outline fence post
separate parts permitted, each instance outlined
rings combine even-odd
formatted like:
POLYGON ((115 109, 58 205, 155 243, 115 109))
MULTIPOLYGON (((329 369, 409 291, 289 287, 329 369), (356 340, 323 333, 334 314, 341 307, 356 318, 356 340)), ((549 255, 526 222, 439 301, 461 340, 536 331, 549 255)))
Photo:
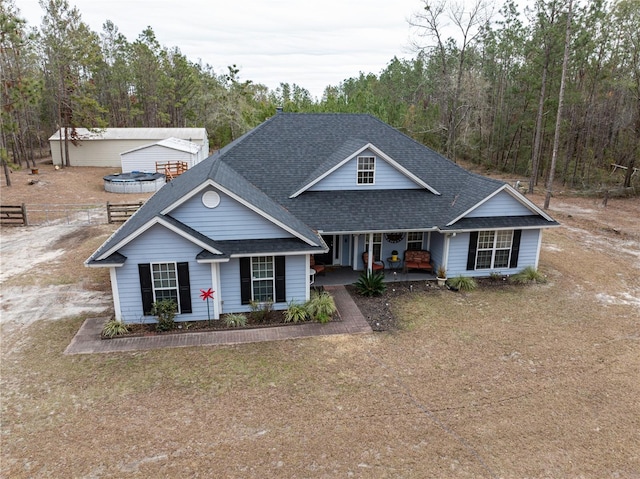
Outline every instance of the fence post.
POLYGON ((110 202, 108 201, 107 200, 106 206, 107 212, 107 216, 108 224, 112 224, 111 217, 110 202))
POLYGON ((23 219, 23 224, 24 226, 28 226, 27 211, 25 203, 23 203, 21 204, 21 208, 23 219))

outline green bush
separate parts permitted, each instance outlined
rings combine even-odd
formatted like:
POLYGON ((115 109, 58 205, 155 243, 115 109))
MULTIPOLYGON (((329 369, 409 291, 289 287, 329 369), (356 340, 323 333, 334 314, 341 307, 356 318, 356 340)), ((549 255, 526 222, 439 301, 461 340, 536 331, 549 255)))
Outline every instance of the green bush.
POLYGON ((536 269, 532 266, 528 266, 520 272, 510 277, 512 281, 517 284, 540 283, 546 283, 546 278, 536 269))
POLYGON ((272 311, 273 301, 269 299, 265 301, 257 301, 253 300, 250 302, 250 306, 252 313, 253 318, 259 323, 267 322, 270 316, 272 311))
POLYGON ((373 296, 379 296, 385 291, 386 287, 385 283, 383 282, 384 278, 384 274, 377 272, 367 272, 362 272, 355 285, 357 292, 361 295, 370 297, 373 296))
POLYGON ((497 282, 501 280, 503 276, 502 275, 500 272, 491 272, 489 276, 490 280, 494 282, 497 282))
POLYGON ((102 335, 111 338, 115 336, 118 336, 126 334, 129 332, 128 326, 122 322, 115 319, 110 319, 112 320, 107 321, 104 326, 102 331, 102 335))
POLYGON ((449 279, 447 283, 451 288, 456 289, 462 291, 471 291, 477 288, 477 283, 473 278, 460 275, 459 276, 449 279))
POLYGON ((229 313, 224 316, 224 321, 226 326, 230 328, 237 327, 241 327, 246 326, 247 322, 247 316, 241 313, 229 313))
POLYGON ((294 303, 293 301, 288 304, 288 309, 284 313, 284 322, 291 322, 295 323, 307 320, 309 316, 308 310, 305 305, 294 303))
POLYGON ((321 292, 313 291, 310 300, 306 303, 305 308, 312 319, 324 323, 329 322, 337 310, 333 297, 327 292, 323 291, 321 292))
POLYGON ((151 314, 157 317, 158 322, 156 326, 157 330, 162 331, 169 331, 175 329, 175 323, 174 319, 177 313, 177 303, 172 300, 167 299, 154 302, 151 309, 151 314))

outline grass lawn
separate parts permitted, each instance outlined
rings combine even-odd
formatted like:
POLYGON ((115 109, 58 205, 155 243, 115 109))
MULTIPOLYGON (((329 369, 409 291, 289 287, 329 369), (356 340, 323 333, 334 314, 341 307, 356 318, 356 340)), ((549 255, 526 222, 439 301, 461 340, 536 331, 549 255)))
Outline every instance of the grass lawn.
POLYGON ((550 280, 543 285, 487 287, 468 293, 418 291, 394 300, 390 306, 400 320, 401 329, 391 332, 206 348, 186 348, 115 354, 68 356, 62 354, 85 317, 38 321, 18 330, 3 329, 1 385, 2 407, 0 478, 120 478, 124 477, 325 478, 344 477, 399 478, 451 477, 540 478, 640 477, 640 293, 637 237, 622 236, 616 231, 587 230, 560 212, 553 213, 566 227, 546 232, 540 269, 550 280))

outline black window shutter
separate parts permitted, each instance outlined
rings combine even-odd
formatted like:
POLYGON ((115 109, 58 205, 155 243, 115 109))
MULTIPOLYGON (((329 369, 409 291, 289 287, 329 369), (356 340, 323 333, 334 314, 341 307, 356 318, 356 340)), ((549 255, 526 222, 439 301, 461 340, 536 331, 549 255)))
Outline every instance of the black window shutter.
POLYGON ((251 258, 244 257, 240 259, 240 276, 241 282, 240 286, 241 294, 241 304, 250 304, 252 296, 251 291, 252 284, 251 283, 251 258))
POLYGON ((518 260, 520 244, 522 230, 514 230, 511 253, 509 268, 516 268, 518 264, 518 260))
POLYGON ((285 260, 285 256, 276 256, 275 259, 275 302, 286 302, 285 260))
POLYGON ((153 290, 152 283, 151 268, 150 264, 138 264, 140 285, 143 310, 143 315, 151 315, 150 311, 151 311, 153 303, 153 290))
POLYGON ((478 237, 478 232, 471 232, 470 234, 468 254, 467 263, 467 270, 475 270, 476 258, 477 247, 478 237))
POLYGON ((177 271, 179 290, 180 309, 180 313, 192 313, 192 308, 190 288, 189 266, 187 262, 177 263, 177 271))

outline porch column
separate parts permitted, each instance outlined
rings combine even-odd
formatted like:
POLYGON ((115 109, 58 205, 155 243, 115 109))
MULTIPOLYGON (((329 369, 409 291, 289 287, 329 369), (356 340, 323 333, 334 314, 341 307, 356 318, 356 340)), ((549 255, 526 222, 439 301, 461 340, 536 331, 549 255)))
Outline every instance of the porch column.
POLYGON ((354 233, 353 238, 353 247, 352 264, 352 268, 354 271, 357 270, 357 261, 358 255, 357 257, 358 249, 358 241, 359 235, 354 233))
POLYGON ((373 233, 369 233, 367 248, 368 256, 367 272, 370 273, 372 272, 373 256, 372 248, 373 244, 373 233))
POLYGON ((212 302, 213 308, 212 315, 212 319, 219 320, 222 308, 222 296, 221 285, 219 281, 220 273, 220 263, 214 262, 211 265, 211 280, 212 288, 214 291, 214 299, 212 302))
POLYGON ((123 320, 119 295, 117 278, 116 267, 109 267, 110 276, 110 280, 112 291, 112 295, 114 302, 115 319, 120 322, 124 321, 123 320))

